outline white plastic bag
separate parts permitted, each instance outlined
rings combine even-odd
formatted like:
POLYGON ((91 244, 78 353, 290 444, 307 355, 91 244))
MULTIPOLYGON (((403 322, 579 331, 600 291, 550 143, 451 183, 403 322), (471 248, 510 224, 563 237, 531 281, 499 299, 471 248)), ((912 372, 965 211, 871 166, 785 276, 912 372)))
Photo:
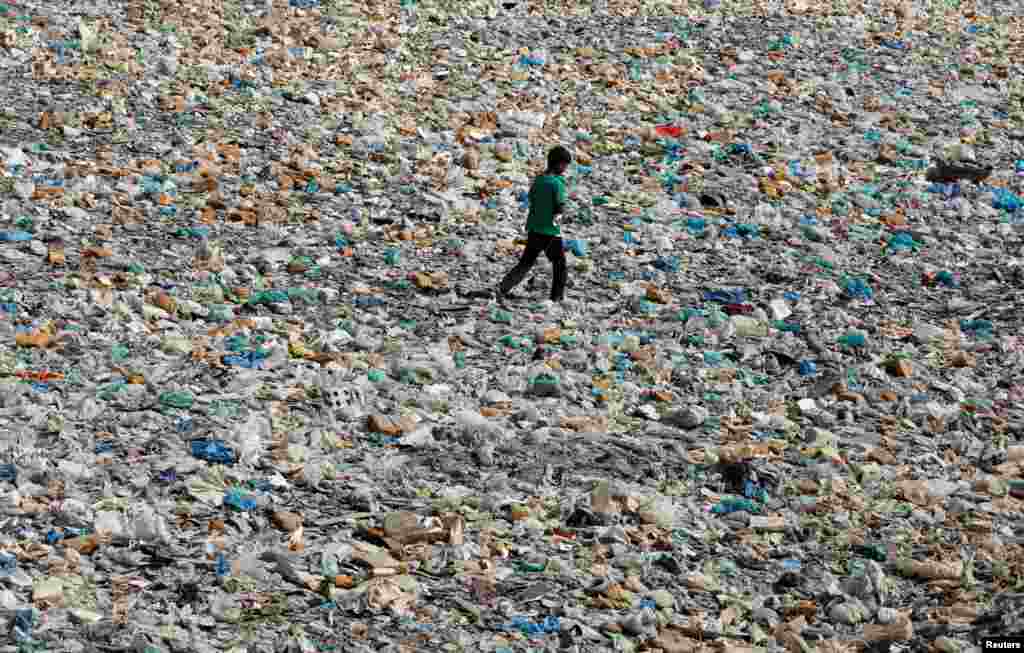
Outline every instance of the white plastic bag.
POLYGON ((256 463, 266 444, 272 440, 272 428, 268 418, 258 414, 252 414, 246 422, 236 428, 232 438, 237 447, 239 462, 244 465, 252 465, 256 463))

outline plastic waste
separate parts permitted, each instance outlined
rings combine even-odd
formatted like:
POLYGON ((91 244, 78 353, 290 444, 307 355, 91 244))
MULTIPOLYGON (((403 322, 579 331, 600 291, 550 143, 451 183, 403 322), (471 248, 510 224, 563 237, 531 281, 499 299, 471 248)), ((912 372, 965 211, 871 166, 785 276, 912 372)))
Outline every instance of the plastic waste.
POLYGON ((33 234, 23 231, 2 231, 0 234, 0 242, 25 242, 30 241, 34 238, 33 234))
POLYGON ((732 497, 726 497, 710 508, 710 512, 717 515, 722 515, 729 514, 734 512, 743 511, 754 514, 760 513, 762 509, 760 505, 749 499, 732 497))
POLYGON ((229 465, 236 462, 235 451, 223 441, 201 439, 192 441, 191 446, 192 455, 198 458, 212 463, 229 465))
POLYGON ((652 16, 650 3, 596 1, 586 22, 529 19, 527 2, 490 3, 455 12, 449 3, 402 0, 390 8, 316 0, 225 4, 221 12, 158 12, 154 3, 124 6, 0 2, 0 66, 6 70, 0 127, 13 145, 0 146, 0 524, 0 599, 9 650, 466 650, 701 650, 707 642, 769 651, 899 648, 923 640, 938 651, 966 650, 1021 627, 1019 518, 1024 349, 1014 298, 1021 281, 1022 98, 1010 3, 898 3, 873 15, 857 4, 788 1, 754 9, 737 0, 684 3, 657 20, 622 21, 611 14, 652 16), (556 141, 569 149, 563 246, 570 262, 564 302, 546 303, 553 269, 543 256, 513 297, 493 297, 494 285, 522 253, 532 183, 556 141))

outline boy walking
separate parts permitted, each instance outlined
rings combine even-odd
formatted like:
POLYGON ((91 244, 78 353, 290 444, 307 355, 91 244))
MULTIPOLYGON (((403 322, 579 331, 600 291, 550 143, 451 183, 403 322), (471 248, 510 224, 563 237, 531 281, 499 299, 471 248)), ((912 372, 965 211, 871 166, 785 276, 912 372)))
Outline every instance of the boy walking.
POLYGON ((528 234, 526 247, 517 265, 509 271, 498 286, 497 293, 499 298, 506 298, 511 290, 522 282, 542 252, 553 265, 553 278, 550 299, 552 303, 560 303, 564 298, 567 275, 567 265, 559 226, 555 222, 555 216, 563 213, 566 201, 566 187, 563 175, 572 161, 571 153, 564 146, 556 146, 549 151, 547 158, 547 171, 535 179, 529 192, 529 213, 526 226, 528 234))

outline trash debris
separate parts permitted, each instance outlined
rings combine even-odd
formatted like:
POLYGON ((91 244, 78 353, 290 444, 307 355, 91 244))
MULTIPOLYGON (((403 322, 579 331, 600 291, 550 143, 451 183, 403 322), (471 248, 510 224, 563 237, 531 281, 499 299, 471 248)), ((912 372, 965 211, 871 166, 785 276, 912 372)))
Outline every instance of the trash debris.
POLYGON ((741 0, 571 5, 536 21, 526 3, 350 3, 327 0, 202 4, 173 11, 157 2, 78 6, 30 0, 0 3, 0 66, 7 72, 0 144, 0 434, 0 594, 11 651, 639 650, 720 651, 968 650, 1021 629, 1024 354, 1018 319, 1024 197, 1024 94, 1014 3, 776 3, 770 8, 741 0), (529 245, 523 225, 544 208, 529 192, 556 144, 571 155, 557 185, 564 205, 542 246, 552 259, 518 270, 514 295, 493 292, 529 245))

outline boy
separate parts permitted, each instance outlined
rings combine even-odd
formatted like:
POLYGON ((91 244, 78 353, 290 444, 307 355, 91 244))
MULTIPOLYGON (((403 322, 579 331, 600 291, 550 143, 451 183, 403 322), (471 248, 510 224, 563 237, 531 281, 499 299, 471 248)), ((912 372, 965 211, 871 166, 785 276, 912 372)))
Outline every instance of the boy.
POLYGON ((515 267, 510 270, 498 286, 497 293, 499 299, 507 298, 511 290, 523 281, 542 251, 553 265, 553 279, 550 299, 552 303, 561 303, 564 297, 567 274, 567 266, 559 226, 554 222, 554 217, 563 213, 566 201, 566 187, 563 175, 572 161, 571 153, 563 146, 556 146, 548 152, 546 172, 535 179, 529 192, 529 214, 526 226, 528 234, 527 243, 521 258, 515 267))

